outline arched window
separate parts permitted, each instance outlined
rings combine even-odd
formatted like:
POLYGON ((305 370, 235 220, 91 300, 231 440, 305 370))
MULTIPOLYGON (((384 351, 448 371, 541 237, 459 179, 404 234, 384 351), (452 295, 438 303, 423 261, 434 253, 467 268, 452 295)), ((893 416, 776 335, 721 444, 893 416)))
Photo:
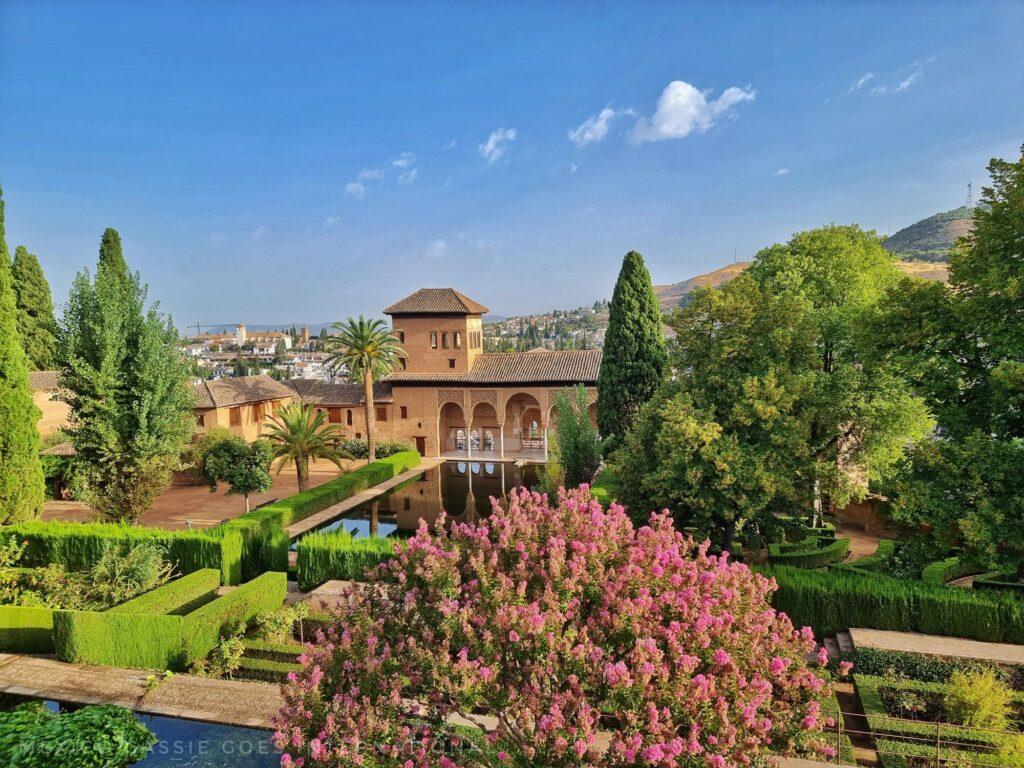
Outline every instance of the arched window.
POLYGON ((476 429, 473 429, 470 436, 472 449, 479 450, 481 445, 481 439, 480 430, 476 429))
POLYGON ((539 426, 537 420, 531 420, 529 428, 529 436, 534 439, 539 437, 539 426))
POLYGON ((353 413, 351 409, 348 409, 346 415, 346 423, 349 427, 353 425, 353 413))
POLYGON ((483 449, 489 451, 494 449, 494 436, 492 430, 484 430, 483 441, 483 449))
POLYGON ((456 430, 455 435, 455 439, 456 449, 460 450, 464 450, 466 446, 466 434, 464 430, 460 428, 456 430))
POLYGON ((437 332, 430 332, 430 345, 431 349, 437 349, 438 345, 438 336, 437 332))
POLYGON ((462 344, 461 333, 457 331, 454 334, 454 345, 455 349, 462 349, 462 344))
POLYGON ((442 332, 442 349, 449 349, 449 332, 442 332))

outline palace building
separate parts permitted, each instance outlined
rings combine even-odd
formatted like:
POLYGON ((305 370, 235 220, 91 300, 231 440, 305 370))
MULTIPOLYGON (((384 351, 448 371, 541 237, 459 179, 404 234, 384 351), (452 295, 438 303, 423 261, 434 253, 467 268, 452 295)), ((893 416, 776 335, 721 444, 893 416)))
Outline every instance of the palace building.
MULTIPOLYGON (((601 354, 600 350, 533 351, 517 353, 483 353, 483 316, 490 310, 452 288, 422 289, 384 309, 391 318, 393 331, 405 353, 395 371, 375 386, 378 439, 409 441, 422 455, 458 458, 545 460, 556 392, 581 383, 589 390, 592 419, 601 354)), ((298 398, 328 412, 330 421, 341 425, 349 436, 363 438, 365 430, 361 385, 292 380, 298 398)))

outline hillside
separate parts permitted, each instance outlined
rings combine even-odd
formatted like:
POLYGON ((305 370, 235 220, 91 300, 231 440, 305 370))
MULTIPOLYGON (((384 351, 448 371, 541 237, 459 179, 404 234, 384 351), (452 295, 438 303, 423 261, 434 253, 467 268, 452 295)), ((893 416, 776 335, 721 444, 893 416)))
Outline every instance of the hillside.
POLYGON ((970 213, 965 205, 956 209, 936 214, 915 223, 898 231, 883 241, 882 245, 905 261, 917 260, 929 262, 944 262, 948 260, 948 252, 958 238, 969 233, 971 228, 970 213))
POLYGON ((689 294, 697 288, 707 286, 716 287, 732 279, 740 274, 750 266, 751 262, 745 261, 739 261, 705 274, 699 275, 677 283, 653 286, 655 293, 658 297, 661 309, 666 312, 684 305, 689 294))

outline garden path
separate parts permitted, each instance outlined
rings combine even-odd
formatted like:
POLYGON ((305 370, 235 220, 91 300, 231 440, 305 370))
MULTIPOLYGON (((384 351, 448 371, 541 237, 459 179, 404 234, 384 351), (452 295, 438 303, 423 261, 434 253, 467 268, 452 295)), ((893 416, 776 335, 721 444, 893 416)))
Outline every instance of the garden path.
POLYGON ((985 642, 949 637, 944 637, 914 633, 858 628, 852 628, 848 631, 856 648, 875 648, 884 650, 903 651, 987 661, 1024 666, 1024 645, 985 642))

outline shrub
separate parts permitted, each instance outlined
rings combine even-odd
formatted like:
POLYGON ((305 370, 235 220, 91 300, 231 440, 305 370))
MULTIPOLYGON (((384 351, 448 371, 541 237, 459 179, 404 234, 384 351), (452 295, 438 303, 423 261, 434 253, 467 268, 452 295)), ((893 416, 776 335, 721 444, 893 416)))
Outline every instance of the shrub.
POLYGON ((857 648, 851 653, 844 656, 852 663, 859 674, 897 679, 911 679, 925 682, 948 683, 954 672, 975 673, 990 669, 1002 679, 1008 679, 1018 673, 1012 668, 1004 668, 992 663, 954 657, 947 657, 903 651, 896 651, 871 648, 857 648))
POLYGON ((107 613, 162 614, 184 614, 209 601, 220 585, 220 573, 214 569, 203 569, 182 577, 133 599, 109 609, 107 613))
POLYGON ((590 492, 591 496, 599 501, 602 505, 606 506, 611 502, 617 500, 620 494, 618 480, 612 468, 607 466, 599 472, 590 486, 590 492))
POLYGON ((1019 600, 994 594, 929 586, 916 582, 907 582, 881 575, 869 579, 841 572, 822 573, 803 569, 770 566, 758 569, 776 579, 779 587, 772 598, 776 609, 786 612, 796 623, 811 625, 820 637, 857 627, 920 632, 988 641, 1019 643, 1024 642, 1024 608, 1019 600))
POLYGON ((287 589, 287 574, 282 572, 268 572, 187 614, 182 619, 182 630, 183 656, 187 662, 205 657, 215 648, 226 631, 251 622, 258 614, 279 608, 284 601, 287 589))
POLYGON ((942 586, 953 580, 977 572, 977 567, 961 556, 953 556, 942 560, 929 563, 921 570, 921 579, 924 583, 935 586, 942 586))
POLYGON ((944 701, 947 714, 953 722, 972 727, 1001 730, 1006 729, 1009 721, 1012 692, 1006 684, 997 677, 993 670, 987 670, 975 672, 954 671, 946 691, 944 701))
POLYGON ((272 642, 283 643, 290 641, 293 637, 296 623, 306 618, 309 614, 309 604, 304 602, 297 602, 290 605, 283 606, 274 611, 262 613, 256 617, 257 628, 256 633, 258 637, 272 642))
POLYGON ((45 607, 32 607, 5 605, 0 605, 0 652, 17 653, 31 653, 44 654, 53 652, 53 644, 51 635, 53 626, 53 611, 45 607))
MULTIPOLYGON (((389 457, 398 453, 414 451, 412 444, 401 441, 383 441, 376 444, 376 456, 378 460, 389 457)), ((369 455, 368 444, 366 440, 356 439, 349 439, 340 441, 339 448, 356 459, 367 459, 369 455)))
POLYGON ((895 542, 891 540, 879 540, 875 554, 844 563, 837 563, 829 566, 834 569, 852 573, 872 575, 884 571, 895 550, 895 542))
POLYGON ((263 681, 273 683, 281 683, 285 681, 289 673, 298 673, 301 669, 300 665, 294 662, 287 662, 261 658, 244 657, 240 661, 236 673, 239 678, 263 681))
MULTIPOLYGON (((413 539, 373 575, 372 586, 355 586, 341 595, 334 625, 299 657, 302 669, 286 687, 275 742, 284 751, 282 766, 303 760, 306 767, 348 764, 379 747, 380 766, 429 765, 451 717, 496 716, 497 728, 487 739, 508 766, 686 765, 696 751, 708 766, 759 762, 770 748, 784 754, 815 745, 826 718, 820 703, 832 694, 807 657, 815 646, 809 630, 795 631, 790 621, 769 608, 770 582, 726 557, 714 557, 677 531, 665 514, 636 530, 619 504, 605 510, 582 489, 560 494, 554 507, 525 490, 510 493, 506 509, 496 503, 490 517, 476 524, 421 526, 413 539), (607 749, 597 744, 598 730, 611 731, 607 749), (414 701, 431 692, 429 709, 414 701)), ((475 753, 446 753, 447 766, 480 765, 475 753)))
POLYGON ((308 591, 330 580, 361 580, 366 579, 367 571, 391 559, 399 545, 396 540, 376 537, 354 538, 346 530, 317 533, 313 532, 299 539, 297 547, 297 578, 300 590, 308 591))
POLYGON ((8 768, 115 768, 136 762, 147 756, 158 738, 127 709, 114 706, 87 706, 76 711, 57 714, 36 703, 28 703, 8 712, 0 712, 0 763, 8 768))
POLYGON ((191 672, 197 676, 218 679, 231 678, 241 665, 246 646, 239 633, 222 636, 216 645, 206 658, 195 660, 191 667, 191 672))
POLYGON ((843 560, 849 552, 850 540, 844 538, 821 544, 818 539, 814 538, 790 545, 782 544, 769 544, 769 562, 779 565, 812 569, 839 562, 843 560))
POLYGON ((180 573, 185 574, 205 568, 216 568, 222 573, 222 582, 226 584, 238 583, 241 576, 241 537, 236 530, 224 535, 207 532, 172 531, 160 529, 105 523, 26 522, 6 528, 25 543, 24 565, 35 567, 56 564, 68 571, 86 571, 99 562, 111 544, 151 543, 162 546, 166 553, 166 558, 180 573))
POLYGON ((1024 582, 1018 579, 1012 574, 1002 574, 995 572, 981 575, 975 578, 972 585, 974 589, 985 589, 1020 593, 1019 596, 1024 596, 1024 582))

